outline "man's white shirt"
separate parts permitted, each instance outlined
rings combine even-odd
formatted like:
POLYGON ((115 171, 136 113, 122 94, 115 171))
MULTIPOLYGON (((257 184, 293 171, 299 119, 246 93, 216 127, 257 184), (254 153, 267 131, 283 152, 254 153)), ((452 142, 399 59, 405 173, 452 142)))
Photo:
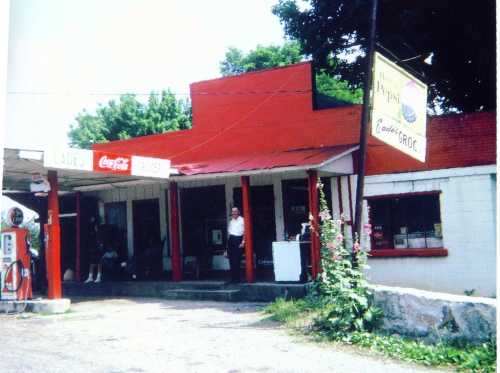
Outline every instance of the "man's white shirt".
POLYGON ((228 234, 230 235, 239 236, 243 236, 244 232, 244 220, 241 216, 237 216, 239 217, 235 219, 231 218, 228 225, 228 234))

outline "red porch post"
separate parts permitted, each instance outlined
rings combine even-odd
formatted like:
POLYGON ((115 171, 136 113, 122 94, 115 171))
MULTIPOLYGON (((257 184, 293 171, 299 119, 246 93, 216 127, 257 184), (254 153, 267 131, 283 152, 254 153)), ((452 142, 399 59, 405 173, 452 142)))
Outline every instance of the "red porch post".
POLYGON ((179 219, 178 202, 178 190, 176 182, 171 182, 169 186, 170 208, 171 239, 171 255, 172 277, 172 281, 181 281, 182 279, 181 261, 180 244, 179 219))
POLYGON ((320 246, 319 227, 318 222, 319 206, 318 189, 317 191, 318 180, 318 176, 317 171, 313 170, 307 170, 308 178, 309 204, 309 210, 312 217, 311 225, 311 273, 314 280, 319 273, 320 255, 320 246))
POLYGON ((48 170, 48 180, 50 184, 50 191, 48 197, 48 220, 49 240, 48 249, 46 253, 48 287, 48 299, 58 299, 62 297, 61 276, 60 241, 59 205, 58 200, 58 187, 57 172, 48 170))
POLYGON ((80 281, 81 277, 81 226, 80 228, 81 220, 81 208, 80 204, 81 200, 81 192, 76 192, 76 244, 75 277, 76 281, 80 281))
POLYGON ((245 270, 246 276, 246 281, 249 283, 253 283, 255 279, 254 279, 253 256, 253 236, 252 219, 250 199, 250 189, 249 176, 241 176, 242 192, 242 196, 244 217, 244 221, 245 257, 245 262, 246 266, 245 270))

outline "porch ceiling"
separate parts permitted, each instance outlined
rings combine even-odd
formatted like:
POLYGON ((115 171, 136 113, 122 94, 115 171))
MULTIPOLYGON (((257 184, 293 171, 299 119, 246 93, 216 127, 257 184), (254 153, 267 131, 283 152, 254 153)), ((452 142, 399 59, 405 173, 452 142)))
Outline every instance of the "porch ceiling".
MULTIPOLYGON (((32 176, 36 174, 47 175, 48 169, 43 166, 43 151, 27 151, 19 149, 4 149, 3 186, 3 190, 29 191, 32 180, 32 176), (30 157, 21 157, 22 152, 28 152, 30 157)), ((70 170, 57 170, 59 186, 60 190, 72 191, 73 190, 90 186, 115 184, 119 183, 130 184, 149 181, 148 179, 119 175, 115 176, 109 174, 93 172, 70 170)))

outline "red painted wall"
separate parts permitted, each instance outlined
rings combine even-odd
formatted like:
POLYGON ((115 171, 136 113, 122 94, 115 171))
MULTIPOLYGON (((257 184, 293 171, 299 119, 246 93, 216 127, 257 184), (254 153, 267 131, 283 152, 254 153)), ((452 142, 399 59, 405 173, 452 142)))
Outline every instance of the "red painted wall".
MULTIPOLYGON (((218 163, 231 162, 231 158, 294 149, 315 148, 358 143, 361 105, 354 105, 342 108, 313 111, 312 102, 311 63, 302 63, 294 65, 190 84, 193 109, 193 130, 175 132, 95 145, 94 149, 170 158, 174 166, 218 163)), ((427 162, 422 164, 374 139, 370 139, 367 158, 367 174, 376 174, 468 166, 495 163, 496 113, 479 113, 430 118, 428 122, 428 147, 427 162)))

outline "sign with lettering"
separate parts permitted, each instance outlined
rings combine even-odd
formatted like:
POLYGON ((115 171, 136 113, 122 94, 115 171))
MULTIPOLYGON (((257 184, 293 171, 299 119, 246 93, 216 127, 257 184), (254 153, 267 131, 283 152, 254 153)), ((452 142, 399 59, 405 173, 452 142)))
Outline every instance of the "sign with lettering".
POLYGON ((44 151, 44 157, 43 162, 45 168, 67 169, 74 170, 93 171, 93 154, 92 150, 69 148, 52 147, 44 151))
POLYGON ((106 152, 94 151, 94 162, 93 167, 94 171, 125 175, 131 175, 131 157, 127 155, 120 155, 106 152))
POLYGON ((171 164, 170 160, 164 159, 120 154, 91 150, 67 148, 52 148, 44 151, 44 167, 50 168, 100 172, 107 173, 130 176, 135 176, 157 178, 169 178, 171 164))
POLYGON ((409 73, 378 53, 375 53, 373 89, 372 122, 371 134, 375 137, 421 162, 425 162, 426 148, 427 86, 409 73))

